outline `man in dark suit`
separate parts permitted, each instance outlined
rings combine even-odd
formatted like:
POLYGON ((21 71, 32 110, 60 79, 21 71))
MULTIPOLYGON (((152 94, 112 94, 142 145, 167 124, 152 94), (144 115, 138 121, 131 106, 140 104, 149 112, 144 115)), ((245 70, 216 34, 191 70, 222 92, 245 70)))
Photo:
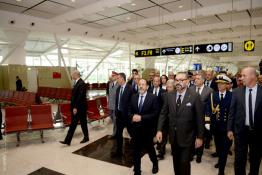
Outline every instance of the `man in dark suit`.
POLYGON ((22 82, 20 78, 18 77, 20 76, 16 76, 16 91, 22 91, 22 82))
POLYGON ((71 104, 71 108, 72 118, 71 122, 67 135, 64 140, 65 141, 60 141, 60 143, 70 145, 76 128, 79 120, 80 120, 80 122, 82 130, 84 137, 82 141, 79 143, 85 143, 89 141, 89 137, 87 125, 87 118, 86 120, 87 114, 86 116, 87 108, 86 89, 86 85, 84 81, 80 78, 80 73, 78 70, 74 70, 71 75, 73 80, 74 80, 74 86, 72 90, 71 104))
POLYGON ((149 87, 149 88, 153 87, 153 79, 155 76, 155 72, 153 71, 152 70, 149 74, 149 79, 147 83, 148 83, 149 87))
POLYGON ((228 125, 228 136, 231 140, 235 137, 235 175, 246 175, 246 170, 247 154, 249 149, 250 175, 257 175, 262 173, 259 171, 262 155, 262 143, 261 139, 262 131, 262 87, 257 84, 257 74, 255 68, 251 67, 246 67, 241 71, 244 87, 238 88, 233 91, 232 99, 230 109, 228 125))
MULTIPOLYGON (((153 95, 157 96, 157 98, 159 106, 159 111, 157 117, 157 119, 155 125, 155 133, 157 129, 157 127, 158 117, 163 104, 163 100, 162 95, 167 91, 163 89, 160 86, 161 82, 160 81, 160 77, 155 76, 153 79, 153 86, 148 89, 148 93, 155 94, 153 95)), ((165 152, 164 147, 161 147, 161 143, 157 143, 157 148, 159 152, 158 157, 158 158, 163 159, 164 159, 164 156, 165 152)))
POLYGON ((130 136, 132 137, 132 133, 131 120, 128 116, 128 107, 130 103, 131 97, 133 93, 132 86, 126 83, 126 75, 123 73, 119 73, 117 80, 119 86, 116 91, 115 113, 116 117, 116 129, 117 127, 116 134, 116 142, 117 140, 116 150, 114 150, 111 152, 111 156, 113 157, 117 157, 122 156, 123 136, 123 129, 126 127, 130 136))
POLYGON ((216 81, 214 77, 214 72, 211 70, 207 70, 205 74, 206 79, 204 84, 209 87, 213 89, 215 91, 219 90, 218 89, 217 85, 215 81, 216 81))
POLYGON ((155 135, 155 130, 152 126, 153 124, 154 126, 158 116, 158 101, 156 96, 152 94, 147 92, 148 88, 147 82, 144 78, 139 81, 139 93, 132 96, 131 101, 129 108, 129 116, 132 120, 133 137, 134 143, 134 150, 133 155, 134 165, 134 169, 135 175, 141 175, 141 158, 142 150, 144 149, 148 152, 150 159, 153 164, 152 173, 155 174, 158 172, 158 163, 154 147, 153 138, 155 135))
POLYGON ((176 91, 167 94, 160 114, 158 125, 158 131, 156 136, 158 141, 161 142, 162 140, 162 131, 166 120, 169 120, 169 139, 171 146, 173 156, 173 160, 174 170, 176 175, 191 175, 191 169, 190 162, 192 155, 192 145, 195 145, 195 149, 201 147, 203 143, 204 131, 204 127, 203 106, 200 95, 193 91, 187 88, 189 83, 188 76, 186 72, 181 72, 176 75, 175 81, 176 91))
MULTIPOLYGON (((204 85, 205 78, 203 74, 197 74, 195 77, 195 85, 189 88, 193 91, 199 93, 201 97, 201 101, 202 101, 204 105, 204 109, 205 111, 206 107, 209 97, 210 99, 210 95, 213 91, 212 89, 204 85)), ((199 148, 197 148, 195 153, 197 157, 196 160, 197 163, 201 163, 202 155, 203 155, 204 145, 205 143, 205 147, 208 148, 209 148, 210 142, 212 138, 212 136, 210 132, 207 128, 205 128, 204 135, 205 136, 204 143, 201 147, 199 148)), ((206 124, 208 124, 208 122, 209 121, 204 121, 207 122, 206 124)))
POLYGON ((134 93, 138 93, 139 91, 139 89, 138 84, 140 79, 140 75, 136 74, 138 75, 134 75, 133 80, 134 81, 134 85, 132 85, 132 88, 134 93))
POLYGON ((134 87, 135 83, 134 77, 135 75, 139 75, 138 72, 138 70, 136 69, 132 69, 132 75, 128 78, 128 82, 127 83, 133 87, 134 87))
POLYGON ((218 162, 215 166, 215 168, 219 168, 219 170, 218 175, 224 175, 224 172, 227 160, 227 157, 231 144, 230 140, 227 137, 227 131, 228 115, 230 110, 230 106, 232 97, 232 92, 228 91, 227 90, 227 86, 230 82, 231 84, 231 79, 225 75, 218 75, 217 77, 218 91, 215 92, 210 96, 207 107, 206 115, 210 117, 211 119, 211 128, 213 135, 214 133, 214 138, 216 149, 216 151, 218 155, 218 162))

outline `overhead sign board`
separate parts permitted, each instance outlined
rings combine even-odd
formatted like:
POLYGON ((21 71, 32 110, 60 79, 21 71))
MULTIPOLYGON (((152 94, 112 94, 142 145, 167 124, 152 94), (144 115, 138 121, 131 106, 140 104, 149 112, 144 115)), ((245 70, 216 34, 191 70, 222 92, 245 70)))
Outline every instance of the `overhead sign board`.
POLYGON ((154 48, 156 49, 150 49, 140 50, 136 50, 135 53, 135 57, 145 57, 156 56, 160 56, 160 50, 162 49, 158 48, 154 48))
POLYGON ((246 51, 251 52, 255 50, 255 40, 247 40, 245 41, 244 42, 244 51, 246 51))
POLYGON ((161 48, 161 55, 175 55, 188 54, 192 54, 193 52, 193 45, 189 45, 187 46, 181 46, 171 47, 165 48, 161 48))
POLYGON ((233 44, 232 42, 228 42, 226 43, 220 43, 204 44, 194 45, 194 53, 215 53, 228 52, 232 52, 233 50, 233 44))

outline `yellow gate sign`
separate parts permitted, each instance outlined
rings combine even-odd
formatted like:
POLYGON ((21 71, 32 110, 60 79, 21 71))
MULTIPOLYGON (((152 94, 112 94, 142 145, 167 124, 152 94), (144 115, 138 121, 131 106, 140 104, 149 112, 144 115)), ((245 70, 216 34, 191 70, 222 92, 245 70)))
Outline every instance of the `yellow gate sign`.
POLYGON ((255 40, 247 40, 245 41, 244 42, 244 51, 249 51, 250 52, 255 50, 255 40))

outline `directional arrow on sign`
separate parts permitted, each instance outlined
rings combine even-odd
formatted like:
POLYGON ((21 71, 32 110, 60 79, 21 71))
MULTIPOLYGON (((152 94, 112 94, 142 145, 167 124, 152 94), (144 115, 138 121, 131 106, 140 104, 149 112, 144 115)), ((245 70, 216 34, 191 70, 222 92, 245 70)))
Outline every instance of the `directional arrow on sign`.
POLYGON ((194 49, 198 52, 200 48, 198 46, 194 49))
POLYGON ((165 54, 166 52, 166 50, 162 50, 162 53, 165 54))

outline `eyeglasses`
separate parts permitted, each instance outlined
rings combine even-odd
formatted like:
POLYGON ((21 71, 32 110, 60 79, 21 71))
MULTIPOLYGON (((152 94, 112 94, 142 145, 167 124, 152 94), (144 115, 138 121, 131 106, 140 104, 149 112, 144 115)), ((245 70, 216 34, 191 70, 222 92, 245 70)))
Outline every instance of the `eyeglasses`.
POLYGON ((177 82, 182 82, 188 80, 186 79, 178 79, 180 80, 176 79, 174 80, 177 82))

